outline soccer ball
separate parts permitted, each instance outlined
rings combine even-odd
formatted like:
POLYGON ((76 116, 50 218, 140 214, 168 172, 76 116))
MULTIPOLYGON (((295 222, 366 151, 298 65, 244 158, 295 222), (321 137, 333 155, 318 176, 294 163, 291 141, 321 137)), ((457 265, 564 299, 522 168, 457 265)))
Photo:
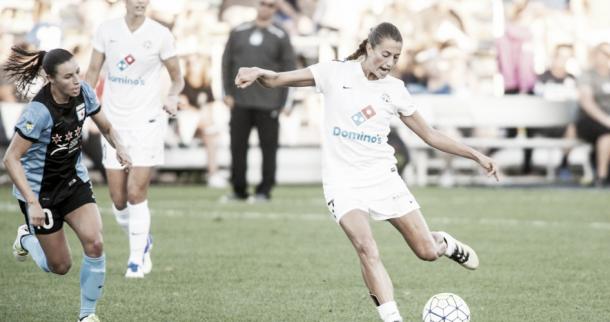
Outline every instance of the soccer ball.
POLYGON ((450 293, 438 293, 440 294, 433 295, 427 302, 424 307, 422 314, 422 318, 423 322, 435 322, 439 321, 454 322, 470 322, 470 312, 469 308, 462 298, 457 295, 450 293))

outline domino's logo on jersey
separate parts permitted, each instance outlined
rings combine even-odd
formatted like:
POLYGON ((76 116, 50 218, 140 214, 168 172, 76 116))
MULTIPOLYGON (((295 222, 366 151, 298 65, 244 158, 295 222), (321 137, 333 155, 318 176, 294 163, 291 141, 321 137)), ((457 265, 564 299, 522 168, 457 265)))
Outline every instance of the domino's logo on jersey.
POLYGON ((357 113, 352 116, 351 118, 355 125, 359 126, 377 114, 371 105, 368 105, 357 113))
POLYGON ((117 63, 117 67, 120 71, 124 71, 125 70, 131 65, 135 62, 135 58, 130 54, 129 54, 117 63))

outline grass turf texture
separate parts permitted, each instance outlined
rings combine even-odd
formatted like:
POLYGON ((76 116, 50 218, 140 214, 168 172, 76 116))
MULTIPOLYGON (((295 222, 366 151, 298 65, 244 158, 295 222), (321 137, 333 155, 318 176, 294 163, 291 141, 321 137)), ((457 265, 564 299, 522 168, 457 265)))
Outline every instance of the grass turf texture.
MULTIPOLYGON (((142 280, 125 280, 123 276, 128 256, 127 238, 112 218, 107 188, 98 186, 96 193, 103 217, 107 273, 104 294, 98 305, 98 314, 103 321, 377 321, 378 317, 361 278, 357 258, 348 240, 327 214, 320 187, 278 187, 272 203, 251 205, 242 203, 221 204, 216 201, 225 192, 197 187, 153 187, 150 192, 150 205, 153 211, 152 228, 155 240, 153 272, 142 280)), ((397 233, 388 223, 374 223, 373 227, 383 260, 395 285, 395 297, 405 321, 419 321, 424 303, 435 293, 452 292, 461 296, 470 306, 473 321, 610 321, 610 193, 606 190, 516 189, 430 189, 413 189, 431 229, 445 230, 475 247, 482 263, 479 270, 471 272, 445 258, 433 263, 418 261, 397 233)), ((0 187, 0 237, 0 321, 76 321, 79 307, 79 273, 82 250, 72 231, 66 228, 73 256, 72 270, 66 277, 42 273, 31 260, 19 264, 12 258, 11 247, 17 227, 23 220, 9 189, 0 187)))

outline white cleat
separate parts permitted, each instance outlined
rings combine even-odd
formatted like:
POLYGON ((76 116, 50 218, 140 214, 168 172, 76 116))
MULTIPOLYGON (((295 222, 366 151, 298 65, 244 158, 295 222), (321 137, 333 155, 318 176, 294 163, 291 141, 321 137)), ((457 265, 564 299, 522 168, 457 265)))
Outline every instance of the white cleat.
POLYGON ((142 270, 144 274, 148 274, 152 271, 153 263, 152 265, 151 255, 151 251, 153 247, 153 244, 152 235, 149 234, 144 252, 143 264, 142 265, 142 270))
POLYGON ((91 314, 77 321, 80 322, 100 322, 99 316, 98 318, 95 314, 91 314))
POLYGON ((128 265, 127 270, 125 274, 125 278, 144 278, 144 272, 142 266, 132 262, 131 261, 128 265))
POLYGON ((13 254, 16 260, 19 261, 24 261, 26 260, 28 255, 28 251, 22 247, 21 240, 23 236, 30 234, 27 225, 21 225, 18 229, 16 238, 13 244, 13 254))
POLYGON ((473 270, 477 269, 479 265, 479 260, 477 255, 475 251, 469 246, 461 242, 454 238, 446 232, 439 232, 444 238, 447 244, 447 250, 445 256, 446 256, 468 269, 473 270))

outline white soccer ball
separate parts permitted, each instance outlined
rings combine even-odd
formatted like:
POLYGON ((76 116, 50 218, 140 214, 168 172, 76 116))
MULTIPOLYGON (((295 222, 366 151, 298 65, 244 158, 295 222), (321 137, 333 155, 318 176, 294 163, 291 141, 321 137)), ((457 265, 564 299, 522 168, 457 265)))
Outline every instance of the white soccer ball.
POLYGON ((470 310, 464 300, 457 295, 450 293, 438 293, 440 294, 433 295, 427 302, 424 307, 422 314, 422 318, 423 322, 439 322, 443 321, 448 322, 470 322, 470 310))

